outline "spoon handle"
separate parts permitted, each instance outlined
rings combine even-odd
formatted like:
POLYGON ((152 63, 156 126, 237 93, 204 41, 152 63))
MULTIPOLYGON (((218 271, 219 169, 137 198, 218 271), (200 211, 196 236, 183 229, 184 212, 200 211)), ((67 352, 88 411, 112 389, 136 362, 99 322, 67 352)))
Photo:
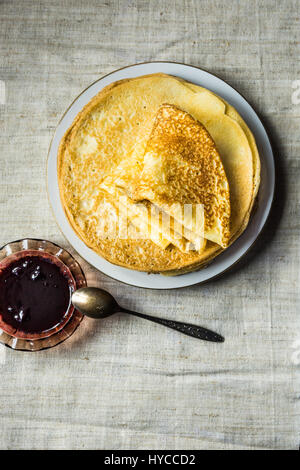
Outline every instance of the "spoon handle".
POLYGON ((189 336, 199 339, 207 341, 216 342, 223 342, 225 341, 224 337, 212 331, 202 327, 186 323, 155 317, 148 315, 136 312, 122 308, 122 311, 129 314, 160 324, 166 326, 189 336))

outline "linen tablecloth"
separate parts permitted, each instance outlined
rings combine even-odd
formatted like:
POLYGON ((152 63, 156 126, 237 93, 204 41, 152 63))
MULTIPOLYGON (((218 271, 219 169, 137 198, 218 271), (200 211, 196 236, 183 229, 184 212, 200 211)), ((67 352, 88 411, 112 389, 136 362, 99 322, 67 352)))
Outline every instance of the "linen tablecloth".
POLYGON ((0 244, 25 237, 47 238, 69 249, 82 264, 90 285, 98 285, 110 291, 124 306, 143 312, 203 325, 221 332, 227 338, 224 344, 211 344, 188 338, 165 328, 134 318, 118 315, 101 322, 85 320, 72 339, 56 348, 38 353, 15 352, 0 346, 1 399, 0 404, 0 448, 5 449, 177 449, 295 449, 299 448, 300 402, 299 364, 300 360, 299 230, 300 226, 300 92, 300 7, 299 1, 267 1, 127 0, 120 1, 74 0, 0 0, 0 244), (176 291, 145 290, 124 285, 105 276, 80 259, 60 232, 49 207, 46 190, 46 159, 50 141, 60 117, 76 96, 94 80, 118 68, 134 63, 152 60, 178 61, 205 68, 226 80, 247 98, 259 113, 272 139, 277 169, 276 197, 270 219, 263 234, 244 262, 218 280, 176 291))

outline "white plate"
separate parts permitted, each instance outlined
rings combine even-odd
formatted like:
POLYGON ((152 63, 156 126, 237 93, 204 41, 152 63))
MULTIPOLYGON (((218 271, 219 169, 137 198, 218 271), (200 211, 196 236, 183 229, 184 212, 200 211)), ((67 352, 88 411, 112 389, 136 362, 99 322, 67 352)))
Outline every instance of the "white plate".
POLYGON ((239 260, 248 250, 257 238, 265 223, 269 214, 273 198, 275 181, 275 172, 273 154, 269 139, 265 129, 256 113, 244 98, 234 89, 222 80, 207 72, 195 67, 181 64, 165 62, 150 62, 126 67, 111 73, 95 82, 76 99, 65 113, 57 128, 49 150, 47 179, 49 198, 57 221, 62 231, 70 243, 85 260, 105 274, 117 280, 137 287, 161 289, 170 289, 188 286, 204 282, 222 273, 239 260), (66 217, 60 200, 57 173, 57 154, 59 143, 65 132, 71 125, 78 112, 104 87, 117 80, 150 74, 159 72, 177 76, 211 90, 235 107, 247 123, 255 136, 261 160, 261 182, 258 197, 259 201, 258 206, 245 232, 224 252, 220 255, 206 268, 199 271, 172 277, 167 277, 156 274, 149 274, 131 270, 111 264, 86 246, 76 234, 70 225, 66 217))

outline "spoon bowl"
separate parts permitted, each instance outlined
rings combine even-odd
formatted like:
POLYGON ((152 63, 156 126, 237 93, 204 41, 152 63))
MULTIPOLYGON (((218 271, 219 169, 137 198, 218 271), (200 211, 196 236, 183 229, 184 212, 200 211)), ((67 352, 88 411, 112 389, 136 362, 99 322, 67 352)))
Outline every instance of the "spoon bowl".
POLYGON ((83 314, 87 316, 95 319, 99 319, 107 317, 117 312, 118 310, 118 305, 112 295, 106 291, 99 288, 91 287, 85 287, 87 288, 82 288, 75 291, 72 296, 72 302, 75 308, 83 314))

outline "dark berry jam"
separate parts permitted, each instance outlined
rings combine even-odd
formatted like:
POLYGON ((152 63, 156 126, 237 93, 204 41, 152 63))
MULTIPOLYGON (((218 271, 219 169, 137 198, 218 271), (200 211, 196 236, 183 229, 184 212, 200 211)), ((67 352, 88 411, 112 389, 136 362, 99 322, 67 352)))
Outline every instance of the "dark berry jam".
POLYGON ((68 268, 57 258, 50 254, 31 251, 19 254, 4 266, 0 265, 0 327, 11 334, 24 337, 42 337, 61 328, 71 315, 71 295, 75 288, 74 280, 68 268))

